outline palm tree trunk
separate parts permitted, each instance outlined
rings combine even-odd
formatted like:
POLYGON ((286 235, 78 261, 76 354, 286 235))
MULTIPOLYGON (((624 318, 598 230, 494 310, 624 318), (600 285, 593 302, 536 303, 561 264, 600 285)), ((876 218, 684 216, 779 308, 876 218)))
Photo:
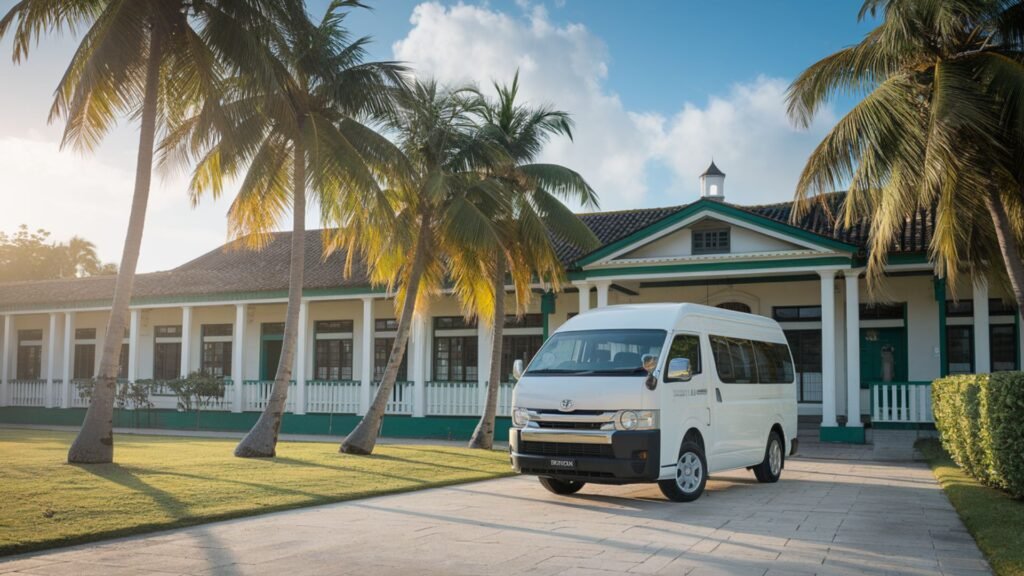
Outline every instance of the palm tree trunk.
POLYGON ((1004 205, 997 189, 992 188, 985 198, 986 205, 990 213, 996 233, 998 245, 1003 258, 1017 305, 1019 311, 1024 311, 1024 262, 1022 262, 1020 250, 1014 230, 1009 221, 1004 205))
POLYGON ((425 213, 422 218, 412 266, 408 278, 403 305, 392 349, 377 393, 373 402, 362 419, 352 432, 345 438, 340 447, 340 452, 349 454, 364 455, 372 454, 384 417, 387 403, 395 386, 399 369, 407 346, 421 278, 425 268, 426 253, 430 236, 430 216, 425 213))
POLYGON ((501 361, 502 357, 505 293, 505 274, 503 254, 499 254, 496 260, 494 272, 494 288, 495 294, 494 317, 492 325, 492 341, 491 364, 488 378, 486 399, 483 414, 469 442, 469 448, 491 450, 493 446, 497 404, 501 380, 501 361))
MULTIPOLYGON (((244 458, 270 458, 276 456, 276 445, 292 376, 298 337, 306 337, 298 334, 299 317, 304 279, 306 187, 305 151, 302 136, 302 124, 300 120, 298 134, 294 141, 293 182, 293 230, 291 240, 289 290, 283 339, 280 357, 273 387, 266 406, 257 422, 237 446, 233 455, 244 458)), ((233 370, 239 373, 236 385, 242 385, 240 366, 233 370)))
POLYGON ((67 461, 73 464, 108 463, 113 461, 113 443, 112 418, 120 360, 120 353, 141 245, 151 181, 156 125, 162 52, 162 38, 159 29, 154 26, 151 32, 147 66, 145 91, 140 124, 140 137, 137 158, 137 168, 129 222, 119 270, 117 276, 110 315, 108 319, 97 377, 82 427, 68 452, 67 461))

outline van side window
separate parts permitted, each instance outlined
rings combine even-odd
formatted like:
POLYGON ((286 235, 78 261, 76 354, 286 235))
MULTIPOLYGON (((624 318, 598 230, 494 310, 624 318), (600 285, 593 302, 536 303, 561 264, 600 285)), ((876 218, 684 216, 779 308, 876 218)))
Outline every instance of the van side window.
POLYGON ((756 367, 752 343, 748 340, 715 336, 710 336, 711 343, 719 379, 724 383, 758 383, 756 367))
POLYGON ((787 345, 783 344, 754 341, 753 344, 760 383, 773 384, 792 383, 794 379, 793 366, 787 345))
MULTIPOLYGON (((699 335, 681 334, 674 337, 669 353, 666 359, 665 372, 667 375, 668 363, 674 358, 686 358, 690 359, 691 374, 697 374, 701 373, 701 367, 700 346, 699 335)), ((668 382, 679 381, 679 379, 671 379, 666 377, 664 381, 668 382)))

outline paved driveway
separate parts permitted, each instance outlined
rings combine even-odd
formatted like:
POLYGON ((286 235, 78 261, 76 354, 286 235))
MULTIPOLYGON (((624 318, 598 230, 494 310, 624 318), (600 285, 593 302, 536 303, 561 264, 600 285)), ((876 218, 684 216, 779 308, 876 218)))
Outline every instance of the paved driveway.
POLYGON ((990 574, 986 563, 925 465, 848 460, 792 459, 778 485, 758 485, 750 473, 740 472, 714 477, 702 499, 692 504, 670 504, 653 486, 588 487, 576 497, 557 497, 544 491, 533 478, 517 477, 294 511, 25 556, 0 564, 0 573, 13 570, 35 575, 210 574, 241 575, 376 574, 677 574, 698 575, 905 574, 990 574))

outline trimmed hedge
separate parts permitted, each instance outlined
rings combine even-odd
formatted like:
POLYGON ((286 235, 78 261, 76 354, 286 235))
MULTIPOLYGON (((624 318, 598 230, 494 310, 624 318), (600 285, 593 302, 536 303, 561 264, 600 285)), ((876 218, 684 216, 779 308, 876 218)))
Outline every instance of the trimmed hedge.
POLYGON ((1024 498, 1024 372, 1003 372, 994 374, 952 376, 936 380, 932 387, 934 419, 943 447, 963 470, 983 483, 1006 491, 1018 498, 1024 498))

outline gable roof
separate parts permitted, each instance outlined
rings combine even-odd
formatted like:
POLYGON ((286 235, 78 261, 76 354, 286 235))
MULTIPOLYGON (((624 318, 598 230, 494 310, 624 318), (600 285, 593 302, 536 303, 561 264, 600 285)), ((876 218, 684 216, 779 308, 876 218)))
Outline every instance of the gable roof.
MULTIPOLYGON (((287 291, 291 232, 273 233, 267 246, 261 251, 248 250, 238 241, 228 243, 171 270, 136 275, 133 303, 144 304, 163 301, 220 300, 252 298, 284 297, 287 291)), ((581 218, 601 242, 601 247, 588 253, 558 238, 553 238, 558 257, 568 267, 633 238, 640 238, 661 226, 668 226, 696 210, 706 207, 752 218, 762 224, 782 226, 790 234, 803 234, 817 242, 834 242, 852 252, 865 248, 869 228, 866 222, 847 229, 837 229, 823 206, 816 202, 797 224, 790 224, 791 203, 745 206, 700 199, 687 205, 583 214, 581 218)), ((0 284, 0 310, 20 310, 77 306, 109 306, 114 287, 114 276, 95 277, 0 284)), ((366 293, 370 290, 365 263, 355 260, 351 277, 343 276, 345 251, 336 252, 325 259, 322 254, 322 231, 312 230, 306 234, 306 263, 304 288, 307 293, 366 293)), ((891 252, 898 254, 922 254, 928 249, 934 224, 933 210, 921 210, 908 217, 891 252)), ((845 198, 845 193, 835 193, 824 198, 834 214, 845 198)))

